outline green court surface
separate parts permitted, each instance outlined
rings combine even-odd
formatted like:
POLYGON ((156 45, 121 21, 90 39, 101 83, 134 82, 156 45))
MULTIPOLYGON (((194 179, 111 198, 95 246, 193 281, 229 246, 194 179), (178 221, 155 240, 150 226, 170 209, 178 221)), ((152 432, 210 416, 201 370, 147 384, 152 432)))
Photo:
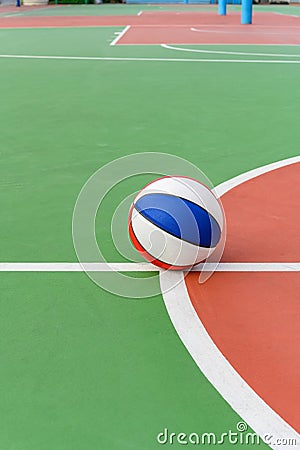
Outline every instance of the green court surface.
MULTIPOLYGON (((72 213, 78 193, 86 181, 98 168, 116 158, 135 152, 165 152, 184 157, 200 167, 215 184, 258 166, 299 154, 299 131, 300 93, 298 88, 300 64, 228 63, 225 55, 218 55, 219 63, 158 60, 75 60, 0 58, 0 119, 1 133, 0 198, 1 262, 76 262, 72 239, 72 213)), ((161 447, 155 438, 166 426, 170 431, 222 433, 236 428, 236 424, 241 420, 203 376, 182 344, 170 321, 161 296, 148 299, 132 300, 117 297, 102 290, 81 273, 0 273, 1 286, 0 345, 0 412, 1 420, 0 449, 7 450, 151 450, 161 447)), ((209 54, 182 54, 156 46, 110 46, 114 33, 123 27, 92 28, 0 30, 0 55, 26 55, 137 58, 212 58, 209 54)), ((122 200, 123 190, 119 188, 112 192, 102 217, 97 237, 109 262, 121 261, 110 238, 109 224, 113 212, 112 207, 122 200)), ((221 50, 234 51, 300 54, 299 47, 221 46, 221 50)), ((87 14, 99 13, 101 7, 79 8, 87 14)), ((100 13, 113 14, 113 7, 105 7, 100 13)), ((137 6, 129 9, 130 14, 146 8, 137 6)), ((234 57, 238 59, 258 59, 250 55, 234 57)), ((250 448, 268 448, 263 442, 250 448)), ((233 447, 228 442, 220 446, 226 450, 233 447)), ((123 5, 114 11, 128 13, 123 5)), ((56 14, 54 8, 42 14, 56 14)), ((173 444, 170 448, 182 448, 181 444, 173 444)), ((60 7, 67 13, 71 7, 60 7)), ((135 189, 141 185, 137 179, 135 189)))

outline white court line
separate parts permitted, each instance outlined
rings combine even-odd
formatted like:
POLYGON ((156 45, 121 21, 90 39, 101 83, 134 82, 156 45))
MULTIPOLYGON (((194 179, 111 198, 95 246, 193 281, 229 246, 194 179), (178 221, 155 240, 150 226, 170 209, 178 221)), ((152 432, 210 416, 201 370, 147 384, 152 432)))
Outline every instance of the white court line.
MULTIPOLYGON (((291 32, 288 30, 280 32, 271 32, 273 31, 267 32, 260 32, 260 35, 269 36, 269 35, 290 36, 291 32)), ((205 33, 215 33, 213 34, 220 33, 220 31, 220 30, 199 29, 192 27, 189 29, 194 32, 205 33)), ((240 35, 242 34, 244 36, 246 34, 243 29, 243 34, 240 29, 235 30, 237 31, 222 31, 221 33, 223 34, 236 35, 240 35)), ((252 36, 252 31, 247 28, 246 30, 250 36, 251 34, 252 36)), ((296 35, 300 35, 294 31, 292 36, 296 35)), ((296 28, 299 30, 299 27, 296 28)), ((289 27, 292 28, 294 27, 289 27)))
POLYGON ((262 441, 268 436, 272 436, 272 441, 276 441, 276 437, 282 440, 295 439, 298 445, 287 445, 283 447, 279 445, 268 445, 275 450, 282 450, 282 448, 289 450, 299 449, 299 434, 274 411, 262 399, 244 380, 220 351, 207 331, 194 309, 189 296, 182 272, 170 272, 161 273, 160 282, 165 305, 173 325, 184 345, 199 368, 208 380, 240 417, 261 437, 262 441))
MULTIPOLYGON (((191 30, 193 28, 197 31, 198 29, 193 27, 198 26, 204 28, 208 28, 207 32, 220 32, 208 29, 212 27, 212 25, 190 23, 192 24, 175 24, 177 25, 169 24, 133 24, 134 28, 187 28, 191 30)), ((48 25, 24 26, 16 28, 15 26, 6 27, 0 28, 5 30, 10 29, 48 29, 60 29, 62 26, 48 25)), ((80 24, 74 25, 69 25, 65 24, 63 28, 102 28, 115 26, 117 25, 103 25, 99 24, 91 25, 84 25, 80 24)), ((265 29, 269 28, 270 30, 280 28, 273 26, 255 25, 256 28, 262 27, 265 29)), ((292 29, 299 30, 299 26, 292 26, 286 27, 280 27, 288 30, 292 29)), ((213 25, 213 28, 228 28, 228 25, 213 25)), ((239 30, 240 26, 231 26, 231 28, 237 28, 237 32, 241 32, 239 30)), ((294 45, 292 44, 270 44, 273 45, 294 45)), ((27 18, 34 17, 26 15, 24 12, 23 15, 27 18)), ((251 31, 243 30, 243 34, 244 34, 251 31)), ((45 16, 34 16, 35 17, 47 17, 45 16)), ((0 18, 4 18, 3 17, 0 12, 0 18)), ((229 34, 236 32, 233 31, 229 34)), ((241 45, 247 45, 246 43, 241 45)), ((254 43, 249 45, 255 45, 254 43)), ((268 45, 267 43, 262 45, 268 45)))
MULTIPOLYGON (((27 12, 29 12, 28 10, 23 11, 25 12, 18 12, 10 14, 2 13, 0 11, 0 18, 6 18, 18 16, 22 16, 26 15, 27 12)), ((41 11, 45 9, 46 8, 34 7, 30 6, 30 12, 34 11, 41 11)), ((49 6, 48 4, 47 9, 56 9, 61 7, 58 5, 53 5, 49 6)), ((64 5, 67 6, 69 5, 64 5)), ((22 7, 21 10, 23 9, 22 7)))
MULTIPOLYGON (((299 25, 291 25, 293 26, 288 25, 284 25, 280 26, 276 25, 256 24, 253 24, 252 27, 259 28, 270 29, 270 30, 274 29, 278 29, 282 28, 287 29, 294 29, 298 30, 299 29, 299 25)), ((182 26, 180 27, 186 26, 186 27, 190 26, 197 30, 195 27, 198 26, 203 28, 207 27, 208 28, 225 28, 225 29, 229 27, 228 25, 220 24, 213 24, 215 25, 207 24, 195 24, 191 25, 185 24, 187 25, 173 25, 174 27, 177 26, 182 26)), ((230 25, 230 28, 235 28, 238 30, 245 30, 240 26, 242 25, 230 25)), ((158 26, 156 27, 164 26, 168 26, 166 25, 145 25, 148 26, 158 26)), ((252 34, 251 30, 250 31, 252 34)))
MULTIPOLYGON (((273 439, 268 444, 273 450, 281 450, 283 439, 287 442, 294 440, 297 444, 287 444, 284 449, 291 450, 299 448, 299 434, 281 417, 250 387, 229 362, 216 345, 198 316, 191 302, 184 279, 184 274, 180 272, 169 272, 160 272, 160 283, 166 308, 173 324, 180 338, 201 371, 227 402, 263 440, 268 436, 278 437, 280 441, 273 439)), ((276 169, 300 162, 300 156, 279 161, 251 170, 218 185, 214 190, 218 197, 235 188, 245 182, 276 169)), ((295 265, 299 268, 299 263, 295 265)))
POLYGON ((241 184, 254 178, 269 172, 289 165, 300 163, 300 156, 297 156, 289 158, 283 160, 277 161, 261 167, 250 170, 220 184, 214 188, 214 191, 218 197, 220 197, 230 190, 240 185, 241 184))
POLYGON ((273 14, 278 15, 290 17, 294 17, 299 18, 300 16, 297 15, 287 14, 276 12, 272 12, 273 14))
MULTIPOLYGON (((84 272, 88 271, 93 272, 110 272, 114 271, 127 272, 166 272, 149 263, 68 263, 64 262, 60 263, 55 262, 53 263, 38 262, 34 263, 22 263, 11 262, 7 263, 0 263, 0 272, 84 272)), ((192 269, 192 271, 209 271, 213 270, 217 272, 300 272, 300 263, 293 262, 271 263, 257 263, 220 263, 216 269, 214 263, 199 264, 192 269)))
POLYGON ((205 50, 201 49, 181 48, 166 44, 161 44, 161 47, 172 50, 188 52, 196 53, 213 54, 233 55, 254 56, 280 57, 300 57, 300 54, 286 54, 264 53, 257 53, 245 52, 225 51, 205 50))
POLYGON ((12 13, 14 14, 1 15, 0 13, 0 17, 6 18, 20 16, 25 15, 22 13, 12 13))
POLYGON ((243 59, 208 59, 203 58, 199 59, 165 58, 157 58, 135 57, 99 57, 65 56, 57 56, 35 55, 17 55, 1 54, 0 58, 19 59, 53 60, 59 60, 102 61, 132 61, 167 62, 191 62, 197 63, 201 62, 208 63, 228 63, 269 64, 299 64, 300 60, 259 60, 249 59, 251 60, 243 59))
POLYGON ((130 25, 129 25, 125 27, 122 32, 120 32, 118 36, 112 41, 110 45, 113 46, 115 46, 117 43, 125 34, 130 28, 130 25))

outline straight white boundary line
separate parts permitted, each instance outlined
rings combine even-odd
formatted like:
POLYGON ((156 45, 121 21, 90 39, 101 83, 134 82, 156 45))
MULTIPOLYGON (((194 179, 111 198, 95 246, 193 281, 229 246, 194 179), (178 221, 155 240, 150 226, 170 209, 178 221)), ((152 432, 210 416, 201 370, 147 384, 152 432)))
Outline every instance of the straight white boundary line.
MULTIPOLYGON (((17 12, 17 8, 16 11, 16 12, 11 11, 9 12, 1 12, 1 7, 0 10, 0 18, 5 18, 18 16, 23 15, 21 16, 32 17, 37 17, 35 16, 31 16, 26 14, 27 12, 38 11, 42 11, 46 9, 55 9, 60 8, 60 5, 47 5, 47 7, 36 7, 30 6, 30 11, 27 9, 24 10, 22 6, 21 11, 23 12, 17 12)), ((42 16, 40 17, 44 17, 46 16, 42 16)))
POLYGON ((272 12, 273 14, 282 16, 293 17, 300 18, 300 16, 296 15, 282 13, 276 12, 272 12))
MULTIPOLYGON (((164 300, 170 318, 181 340, 200 369, 209 381, 229 404, 248 424, 261 438, 272 435, 281 439, 296 439, 297 446, 291 444, 284 447, 289 450, 299 448, 300 436, 290 425, 268 406, 234 369, 215 344, 207 332, 191 303, 184 280, 184 274, 180 272, 169 272, 160 272, 160 282, 164 300)), ((247 172, 223 183, 215 188, 216 195, 220 196, 232 189, 245 182, 266 173, 288 165, 300 162, 299 156, 270 164, 247 172)), ((275 450, 282 450, 282 445, 268 442, 269 446, 275 450)))
POLYGON ((110 44, 110 46, 115 46, 118 42, 125 34, 130 28, 130 25, 129 25, 125 27, 118 35, 110 44))
MULTIPOLYGON (((0 263, 0 272, 87 272, 109 272, 113 271, 128 272, 163 272, 165 271, 149 263, 75 263, 59 262, 47 263, 43 262, 25 263, 10 262, 4 263, 0 263)), ((293 262, 277 263, 261 263, 263 262, 241 263, 219 263, 216 269, 214 263, 200 264, 192 268, 192 271, 206 271, 211 272, 211 270, 218 272, 300 272, 300 263, 293 262)))
POLYGON ((25 14, 23 13, 17 13, 9 14, 1 15, 1 12, 0 14, 0 18, 7 18, 19 16, 23 16, 25 14))
POLYGON ((244 59, 198 59, 164 58, 157 58, 135 57, 92 57, 70 56, 57 56, 35 55, 17 55, 1 54, 0 58, 16 59, 51 60, 63 60, 100 61, 132 61, 167 62, 172 62, 211 63, 238 63, 261 64, 300 64, 300 60, 256 60, 252 59, 248 60, 244 59))
POLYGON ((208 50, 200 49, 196 49, 177 47, 172 45, 166 44, 161 44, 161 47, 172 50, 179 51, 195 53, 212 54, 233 55, 254 56, 278 57, 287 57, 294 58, 292 57, 300 58, 300 53, 298 54, 291 54, 259 53, 246 52, 226 51, 208 50))
MULTIPOLYGON (((86 271, 105 272, 113 271, 134 272, 145 272, 154 271, 165 272, 148 263, 91 263, 51 262, 32 262, 28 263, 8 262, 2 262, 0 265, 0 272, 82 272, 86 271)), ((221 262, 214 271, 221 272, 300 272, 300 262, 271 262, 221 262)), ((300 156, 290 158, 269 164, 249 171, 224 182, 217 186, 214 190, 218 198, 228 191, 245 182, 255 177, 284 166, 300 162, 300 156)), ((215 268, 215 263, 206 263, 204 267, 200 264, 194 267, 192 271, 210 271, 215 268)))

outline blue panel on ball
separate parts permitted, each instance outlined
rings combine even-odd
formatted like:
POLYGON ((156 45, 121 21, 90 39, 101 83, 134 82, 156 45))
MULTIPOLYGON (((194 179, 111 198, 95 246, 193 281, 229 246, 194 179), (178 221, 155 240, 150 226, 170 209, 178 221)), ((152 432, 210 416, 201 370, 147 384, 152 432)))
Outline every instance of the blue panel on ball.
POLYGON ((135 204, 135 208, 147 219, 158 227, 174 236, 201 247, 215 247, 219 241, 221 232, 218 224, 214 218, 204 209, 198 205, 188 200, 178 197, 166 194, 155 193, 153 194, 147 194, 139 199, 135 204))

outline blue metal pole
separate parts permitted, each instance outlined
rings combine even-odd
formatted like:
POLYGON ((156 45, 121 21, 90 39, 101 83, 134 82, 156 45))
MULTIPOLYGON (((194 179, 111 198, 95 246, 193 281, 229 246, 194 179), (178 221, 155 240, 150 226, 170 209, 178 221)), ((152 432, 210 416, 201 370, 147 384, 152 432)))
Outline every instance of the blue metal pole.
POLYGON ((227 0, 218 0, 218 14, 221 15, 226 15, 227 0))
POLYGON ((241 23, 244 24, 251 24, 252 22, 252 0, 242 0, 242 8, 241 23))

